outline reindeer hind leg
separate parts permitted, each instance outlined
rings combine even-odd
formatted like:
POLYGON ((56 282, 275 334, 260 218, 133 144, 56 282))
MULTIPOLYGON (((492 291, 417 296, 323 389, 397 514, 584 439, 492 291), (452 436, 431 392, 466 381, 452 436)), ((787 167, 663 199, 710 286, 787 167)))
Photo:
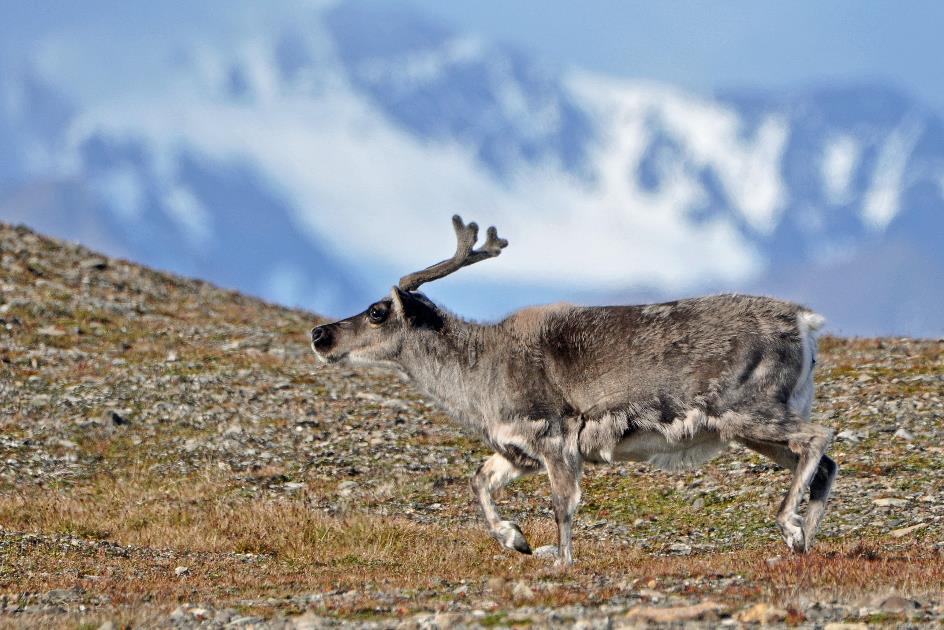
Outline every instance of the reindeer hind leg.
POLYGON ((833 483, 838 473, 839 466, 827 455, 823 455, 819 462, 818 468, 810 486, 810 496, 803 527, 805 538, 805 543, 807 551, 811 547, 815 536, 825 512, 833 483))
POLYGON ((809 550, 817 528, 825 510, 826 501, 837 467, 825 453, 832 439, 832 431, 820 425, 807 423, 789 411, 785 419, 778 421, 744 423, 738 429, 738 440, 754 450, 772 459, 779 464, 793 471, 794 475, 791 486, 781 504, 777 517, 777 523, 787 545, 795 552, 805 552, 809 550), (810 505, 805 519, 799 515, 798 510, 803 497, 810 489, 810 505))

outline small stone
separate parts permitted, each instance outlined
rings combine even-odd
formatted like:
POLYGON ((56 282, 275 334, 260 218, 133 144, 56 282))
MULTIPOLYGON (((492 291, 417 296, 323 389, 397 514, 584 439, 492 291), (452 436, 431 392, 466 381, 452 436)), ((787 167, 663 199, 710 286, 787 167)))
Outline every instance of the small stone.
MULTIPOLYGON (((658 602, 665 597, 663 593, 654 589, 654 588, 648 586, 645 588, 643 588, 638 591, 638 595, 642 598, 648 599, 654 602, 658 602)), ((653 580, 648 583, 654 585, 653 580)))
POLYGON ((860 435, 856 432, 850 429, 846 429, 838 433, 836 436, 840 441, 844 441, 854 443, 860 442, 860 435))
POLYGON ((692 548, 690 545, 683 543, 674 543, 669 546, 669 551, 676 554, 683 555, 690 555, 692 552, 692 548))
POLYGON ((187 575, 191 572, 190 571, 189 567, 183 566, 177 566, 174 570, 175 576, 179 577, 187 575))
POLYGON ((409 411, 409 407, 407 403, 400 399, 392 398, 384 400, 381 404, 382 407, 389 408, 401 411, 409 411))
POLYGON ((920 604, 916 601, 899 596, 890 596, 881 602, 880 606, 881 610, 888 612, 894 612, 898 613, 913 610, 920 608, 920 604))
POLYGON ((532 551, 532 555, 539 558, 556 558, 558 554, 557 546, 553 545, 545 545, 537 548, 532 551))
POLYGON ((72 589, 54 589, 49 591, 46 595, 49 600, 57 602, 62 602, 70 600, 77 595, 77 591, 72 589))
POLYGON ((894 432, 894 437, 901 439, 905 441, 912 441, 914 438, 914 436, 904 428, 899 428, 894 432))
POLYGON ((500 577, 490 577, 486 583, 488 590, 494 593, 500 593, 505 589, 506 585, 506 580, 500 577))
MULTIPOLYGON (((295 630, 315 630, 324 627, 324 620, 323 620, 313 613, 310 612, 294 618, 292 626, 295 630)), ((229 625, 233 625, 237 620, 233 620, 229 625)))
POLYGON ((461 622, 463 617, 462 613, 444 612, 436 613, 432 619, 433 627, 442 628, 450 628, 455 626, 461 622))
POLYGON ((306 484, 299 482, 288 482, 283 485, 284 489, 290 492, 294 492, 302 489, 306 487, 306 484))
POLYGON ((337 492, 339 496, 344 497, 348 497, 352 495, 355 489, 358 485, 357 482, 348 480, 340 483, 337 488, 337 492))
POLYGON ((914 532, 923 529, 928 525, 925 523, 921 523, 907 527, 896 529, 889 532, 889 535, 895 538, 901 538, 906 536, 914 532))
POLYGON ((214 624, 224 625, 230 622, 233 618, 237 616, 237 612, 231 608, 227 608, 222 610, 217 611, 213 619, 214 624))
POLYGON ((168 352, 168 353, 165 358, 165 362, 167 362, 172 363, 177 361, 178 359, 178 354, 173 351, 168 352))
POLYGON ((629 620, 645 621, 663 624, 700 619, 716 619, 719 613, 726 608, 722 605, 711 601, 707 601, 698 604, 665 608, 640 605, 628 610, 625 617, 629 620))
POLYGON ((766 562, 767 566, 772 568, 782 563, 784 558, 780 556, 768 557, 765 562, 766 562))
POLYGON ((362 391, 355 394, 355 398, 366 401, 370 402, 379 403, 385 399, 383 397, 377 394, 370 392, 366 392, 362 391))
POLYGON ((903 507, 908 505, 908 500, 900 498, 887 497, 885 498, 880 498, 873 500, 873 504, 880 507, 903 507))
POLYGON ((129 421, 124 417, 115 411, 109 411, 106 415, 107 419, 115 426, 120 426, 129 424, 129 421))
POLYGON ((232 436, 242 434, 243 430, 240 424, 236 423, 231 423, 223 432, 223 436, 232 436))
POLYGON ((534 591, 523 581, 518 581, 514 586, 512 590, 512 596, 516 601, 523 600, 531 600, 534 596, 534 591))
POLYGON ((765 624, 773 622, 779 622, 785 620, 788 613, 784 609, 777 608, 767 603, 760 602, 741 612, 737 619, 743 623, 756 623, 765 624))
POLYGON ((193 608, 189 611, 191 616, 198 620, 204 620, 209 618, 209 610, 202 608, 193 608))
POLYGON ((860 622, 834 622, 826 624, 823 628, 823 630, 868 630, 868 625, 860 622))
POLYGON ((106 259, 99 257, 89 257, 79 262, 79 268, 87 270, 96 270, 101 271, 107 269, 108 265, 108 261, 106 259))
MULTIPOLYGON (((234 618, 226 624, 228 628, 229 627, 237 627, 250 624, 255 623, 259 621, 259 617, 249 616, 240 616, 234 618)), ((322 626, 317 625, 313 625, 311 626, 306 626, 306 628, 318 628, 322 626)))
POLYGON ((453 589, 453 594, 462 596, 467 594, 469 590, 468 585, 462 584, 453 589))
POLYGON ((40 328, 36 332, 40 335, 44 336, 57 337, 63 336, 66 334, 65 331, 54 326, 45 326, 40 328))

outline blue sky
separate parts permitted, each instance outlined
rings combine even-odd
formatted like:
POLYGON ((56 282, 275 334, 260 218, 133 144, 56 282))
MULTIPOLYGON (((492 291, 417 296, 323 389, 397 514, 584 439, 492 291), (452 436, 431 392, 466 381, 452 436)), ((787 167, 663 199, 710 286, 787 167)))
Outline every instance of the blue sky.
MULTIPOLYGON (((628 77, 658 79, 703 92, 721 88, 793 87, 833 82, 880 81, 904 91, 944 114, 944 90, 939 61, 944 58, 944 2, 929 0, 888 1, 866 0, 798 0, 775 2, 764 0, 687 1, 677 0, 584 0, 580 2, 557 0, 406 0, 422 12, 439 17, 455 27, 531 50, 547 61, 563 66, 572 65, 628 77)), ((164 26, 164 34, 188 28, 186 14, 197 12, 211 18, 201 24, 225 23, 226 2, 210 1, 194 4, 182 12, 180 3, 135 3, 128 5, 101 0, 76 3, 65 0, 0 0, 0 52, 13 53, 36 35, 48 30, 93 29, 103 21, 148 31, 147 24, 164 26)))
POLYGON ((757 0, 693 1, 669 0, 585 0, 578 3, 541 0, 478 0, 474 2, 411 0, 414 6, 465 29, 533 50, 548 61, 563 65, 574 64, 595 70, 630 77, 659 79, 704 92, 728 87, 793 87, 837 81, 880 80, 905 91, 944 114, 944 83, 940 64, 944 56, 944 2, 923 0, 900 2, 868 0, 797 0, 778 2, 757 0))

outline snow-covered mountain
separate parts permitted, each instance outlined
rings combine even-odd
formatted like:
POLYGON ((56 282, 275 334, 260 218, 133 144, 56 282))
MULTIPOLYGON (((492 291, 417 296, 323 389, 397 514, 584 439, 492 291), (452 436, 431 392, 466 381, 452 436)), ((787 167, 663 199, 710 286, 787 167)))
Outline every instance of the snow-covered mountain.
POLYGON ((127 8, 96 3, 95 28, 48 27, 18 54, 0 60, 0 220, 19 221, 141 262, 201 277, 277 300, 339 315, 363 306, 407 272, 448 255, 454 245, 448 219, 454 211, 483 223, 496 223, 512 244, 500 258, 428 287, 429 293, 463 314, 491 318, 534 300, 628 301, 720 290, 765 291, 810 303, 828 316, 835 331, 862 334, 944 335, 944 129, 938 116, 902 95, 878 85, 824 86, 781 93, 750 91, 692 94, 670 86, 547 67, 525 53, 453 29, 389 4, 228 3, 222 15, 181 3, 165 22, 128 20, 127 8))

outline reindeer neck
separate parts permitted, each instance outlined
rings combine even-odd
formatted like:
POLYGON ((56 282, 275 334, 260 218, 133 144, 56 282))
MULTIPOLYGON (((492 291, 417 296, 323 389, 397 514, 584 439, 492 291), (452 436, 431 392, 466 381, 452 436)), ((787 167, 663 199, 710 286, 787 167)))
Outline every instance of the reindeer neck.
POLYGON ((500 392, 504 356, 508 355, 507 340, 497 326, 476 324, 452 317, 440 332, 427 331, 415 337, 402 351, 400 363, 415 385, 434 400, 451 416, 465 426, 481 429, 488 420, 500 414, 502 397, 495 394, 500 392))

